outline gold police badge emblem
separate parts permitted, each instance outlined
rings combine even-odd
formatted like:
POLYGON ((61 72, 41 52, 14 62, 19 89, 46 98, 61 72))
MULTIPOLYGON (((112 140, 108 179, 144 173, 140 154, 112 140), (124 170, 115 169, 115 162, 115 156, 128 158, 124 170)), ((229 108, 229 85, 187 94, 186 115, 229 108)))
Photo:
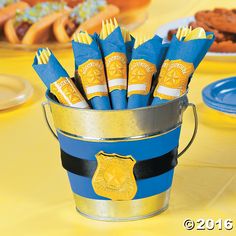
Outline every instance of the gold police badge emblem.
POLYGON ((102 151, 96 154, 97 164, 97 168, 92 179, 92 185, 95 193, 101 196, 114 200, 129 200, 133 199, 137 191, 137 187, 135 178, 133 173, 133 169, 136 162, 134 158, 130 155, 126 156, 122 156, 117 154, 108 154, 102 151))
POLYGON ((59 79, 50 85, 50 90, 53 94, 57 96, 58 99, 61 103, 69 105, 78 103, 85 100, 84 99, 80 94, 78 91, 78 90, 70 78, 62 77, 59 78, 59 79), (58 91, 63 91, 63 93, 62 93, 58 91))
POLYGON ((79 66, 78 71, 79 75, 80 75, 83 87, 86 92, 87 98, 90 99, 97 96, 106 96, 108 92, 107 89, 106 80, 103 63, 102 60, 100 60, 90 59, 84 63, 79 66))
POLYGON ((106 70, 107 74, 108 83, 110 92, 116 90, 126 89, 127 85, 127 62, 126 55, 122 53, 114 52, 109 55, 105 57, 106 70))
POLYGON ((189 63, 179 59, 180 60, 172 60, 166 59, 163 64, 160 72, 158 85, 155 89, 154 94, 155 97, 161 97, 159 98, 170 100, 175 98, 176 97, 180 96, 186 92, 187 84, 188 84, 188 80, 190 76, 193 72, 194 71, 194 67, 192 63, 189 63))
POLYGON ((153 64, 143 59, 137 59, 131 61, 129 67, 129 74, 128 79, 129 77, 128 84, 128 96, 130 96, 134 94, 147 95, 149 92, 151 87, 152 77, 153 75, 156 71, 156 66, 153 64))

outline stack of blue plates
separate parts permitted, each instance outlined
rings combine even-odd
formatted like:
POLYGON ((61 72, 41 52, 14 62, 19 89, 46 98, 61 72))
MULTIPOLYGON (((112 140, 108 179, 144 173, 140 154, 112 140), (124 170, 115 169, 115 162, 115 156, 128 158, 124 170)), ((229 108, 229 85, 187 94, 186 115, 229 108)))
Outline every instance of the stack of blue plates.
POLYGON ((220 80, 210 84, 203 89, 202 94, 203 100, 207 106, 208 106, 216 110, 226 113, 232 114, 236 114, 236 77, 232 77, 226 79, 220 80))

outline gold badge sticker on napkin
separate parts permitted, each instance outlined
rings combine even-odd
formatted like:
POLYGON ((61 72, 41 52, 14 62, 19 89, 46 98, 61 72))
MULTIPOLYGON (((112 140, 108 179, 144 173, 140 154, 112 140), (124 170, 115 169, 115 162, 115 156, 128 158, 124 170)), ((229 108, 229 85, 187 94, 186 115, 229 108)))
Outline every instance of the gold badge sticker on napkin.
POLYGON ((137 187, 135 178, 133 173, 133 169, 136 162, 134 158, 130 155, 126 156, 122 156, 117 154, 109 154, 102 152, 96 153, 97 164, 97 168, 92 179, 92 185, 95 193, 101 196, 108 198, 112 200, 129 200, 133 199, 137 191, 137 187))
POLYGON ((60 77, 58 80, 53 83, 51 83, 50 88, 51 93, 53 93, 62 104, 68 105, 81 108, 88 108, 88 104, 85 101, 83 97, 78 90, 71 79, 66 77, 60 77))
POLYGON ((160 97, 158 98, 164 99, 171 100, 184 94, 186 91, 187 86, 189 77, 190 77, 194 70, 194 67, 192 63, 189 63, 179 59, 177 60, 172 60, 166 59, 163 64, 160 73, 158 80, 158 84, 155 89, 154 93, 154 97, 160 97))
POLYGON ((109 89, 110 93, 111 92, 118 89, 118 90, 127 89, 127 61, 126 56, 122 53, 116 52, 114 52, 105 57, 106 70, 107 74, 109 89))
POLYGON ((128 87, 128 97, 134 94, 147 95, 149 92, 151 87, 152 79, 153 74, 156 72, 156 66, 149 62, 143 59, 137 59, 131 61, 129 66, 128 87))
POLYGON ((82 81, 82 84, 88 99, 92 99, 93 97, 100 96, 107 96, 108 94, 106 80, 103 63, 102 60, 99 60, 91 59, 79 66, 78 71, 82 81))

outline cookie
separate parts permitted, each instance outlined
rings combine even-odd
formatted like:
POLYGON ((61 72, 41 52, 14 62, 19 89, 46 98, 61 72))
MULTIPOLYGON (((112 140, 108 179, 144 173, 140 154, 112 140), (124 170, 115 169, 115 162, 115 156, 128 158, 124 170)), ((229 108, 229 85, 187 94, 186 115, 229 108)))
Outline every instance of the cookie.
POLYGON ((170 42, 171 40, 174 34, 175 35, 176 34, 178 29, 172 29, 168 31, 167 38, 170 42))
POLYGON ((212 45, 210 49, 210 51, 215 52, 220 52, 231 53, 236 52, 236 42, 231 41, 229 40, 230 41, 214 42, 212 45))
POLYGON ((210 27, 223 32, 234 33, 236 33, 236 9, 229 10, 227 9, 217 8, 211 11, 208 10, 204 11, 200 11, 195 14, 195 17, 196 21, 204 22, 210 27))
MULTIPOLYGON (((211 47, 209 51, 216 52, 236 52, 236 9, 229 10, 222 8, 217 8, 211 11, 210 10, 200 11, 195 14, 196 21, 188 23, 193 29, 198 27, 202 27, 206 31, 215 33, 215 41, 211 47)), ((172 39, 173 35, 177 33, 177 29, 169 30, 167 37, 169 41, 172 39)))

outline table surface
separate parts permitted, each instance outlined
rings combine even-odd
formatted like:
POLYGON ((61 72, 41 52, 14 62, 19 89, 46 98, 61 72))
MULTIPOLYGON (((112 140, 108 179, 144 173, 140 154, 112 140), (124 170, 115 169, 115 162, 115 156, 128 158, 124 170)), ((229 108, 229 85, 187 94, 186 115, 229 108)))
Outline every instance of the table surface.
MULTIPOLYGON (((236 221, 236 160, 235 156, 236 150, 236 118, 219 113, 208 108, 202 103, 201 90, 208 84, 219 79, 235 75, 235 63, 203 61, 193 77, 190 87, 189 100, 197 105, 199 120, 199 130, 195 141, 189 151, 182 156, 176 169, 172 189, 169 209, 160 215, 152 218, 138 221, 118 223, 99 222, 88 219, 78 214, 75 210, 73 199, 65 171, 61 167, 59 155, 59 145, 49 131, 45 123, 41 107, 41 103, 45 100, 44 94, 45 88, 34 72, 31 65, 35 53, 0 49, 0 73, 11 74, 21 76, 30 81, 34 88, 34 93, 30 101, 19 107, 0 112, 0 130, 1 156, 0 177, 1 181, 0 198, 0 229, 1 235, 58 235, 122 235, 149 235, 171 235, 175 233, 181 235, 235 235, 236 221), (198 232, 197 230, 187 231, 183 226, 183 220, 189 218, 195 220, 200 218, 225 219, 230 218, 234 220, 234 230, 230 231, 222 230, 204 231, 198 232)), ((135 33, 154 33, 159 26, 172 20, 193 15, 197 10, 213 8, 215 6, 225 6, 226 1, 185 0, 169 1, 154 0, 149 10, 149 18, 135 33)), ((183 127, 181 132, 180 147, 184 147, 192 134, 193 126, 193 117, 191 111, 187 110, 184 115, 183 127)), ((55 51, 55 53, 69 72, 73 74, 73 59, 71 50, 55 51)), ((227 7, 236 7, 236 1, 228 0, 227 7)))

